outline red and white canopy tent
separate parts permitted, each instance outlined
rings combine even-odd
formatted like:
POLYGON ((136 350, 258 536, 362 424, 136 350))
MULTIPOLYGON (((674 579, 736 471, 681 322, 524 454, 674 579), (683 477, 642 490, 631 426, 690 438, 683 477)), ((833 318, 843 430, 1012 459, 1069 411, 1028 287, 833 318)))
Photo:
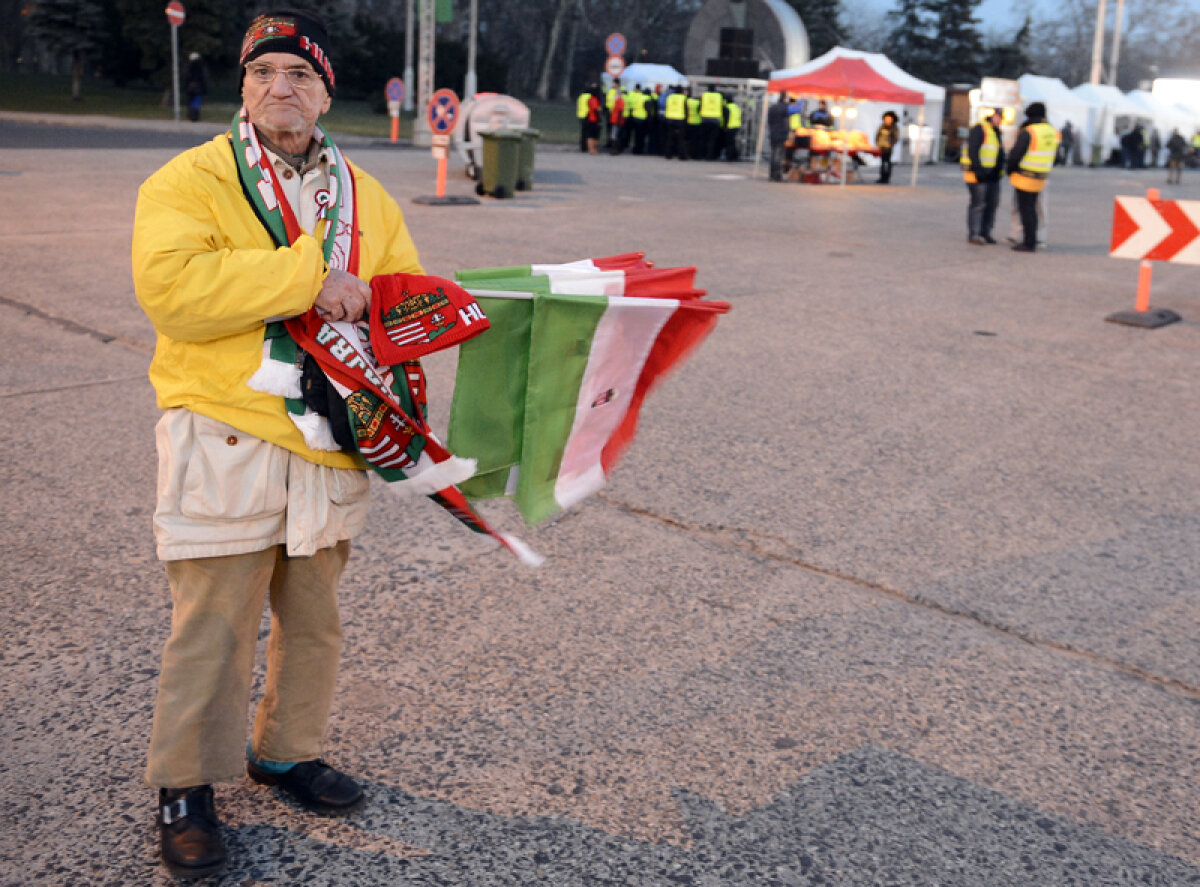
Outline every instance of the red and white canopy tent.
MULTIPOLYGON (((772 73, 767 86, 768 93, 804 94, 821 98, 849 100, 857 103, 859 124, 869 131, 877 126, 889 105, 920 106, 919 121, 922 125, 925 119, 940 120, 945 93, 944 88, 924 82, 902 70, 884 55, 853 50, 838 46, 802 66, 772 73)), ((768 102, 764 102, 764 122, 759 132, 765 131, 765 113, 768 102)))
POLYGON ((896 104, 923 105, 926 99, 922 93, 897 85, 876 72, 867 61, 861 58, 835 57, 816 70, 768 81, 767 89, 769 93, 784 92, 811 95, 827 98, 877 101, 896 104))

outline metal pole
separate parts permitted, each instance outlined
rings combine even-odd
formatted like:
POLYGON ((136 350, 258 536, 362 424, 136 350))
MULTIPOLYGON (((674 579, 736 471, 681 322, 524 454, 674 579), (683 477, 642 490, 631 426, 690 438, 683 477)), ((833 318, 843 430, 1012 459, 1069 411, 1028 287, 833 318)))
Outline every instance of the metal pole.
POLYGON ((407 0, 406 5, 405 47, 403 80, 404 84, 403 111, 412 112, 414 107, 413 59, 414 5, 415 0, 407 0))
POLYGON ((1113 35, 1110 53, 1109 69, 1107 81, 1109 85, 1116 85, 1118 64, 1120 51, 1120 45, 1122 34, 1122 24, 1124 9, 1124 0, 1117 0, 1114 25, 1113 35))
POLYGON ((180 104, 178 58, 178 26, 172 24, 170 28, 171 35, 172 70, 174 119, 175 123, 180 123, 180 104))
POLYGON ((1098 0, 1097 16, 1093 44, 1091 71, 1089 82, 1098 85, 1101 81, 1101 72, 1106 10, 1106 0, 1098 0))
POLYGON ((468 44, 468 66, 466 75, 463 100, 473 98, 477 90, 476 62, 477 52, 478 8, 478 0, 471 0, 470 6, 468 44))
POLYGON ((416 100, 416 118, 414 122, 413 145, 420 147, 430 147, 432 143, 432 135, 427 118, 426 112, 433 94, 435 35, 436 31, 435 10, 435 0, 420 0, 419 19, 418 86, 416 100))

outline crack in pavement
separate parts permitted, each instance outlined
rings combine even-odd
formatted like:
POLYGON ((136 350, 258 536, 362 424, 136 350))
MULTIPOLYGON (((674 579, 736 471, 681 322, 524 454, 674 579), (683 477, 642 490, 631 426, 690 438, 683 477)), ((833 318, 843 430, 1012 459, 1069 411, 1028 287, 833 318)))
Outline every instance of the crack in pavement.
POLYGON ((786 551, 794 549, 794 544, 783 538, 742 528, 700 524, 690 524, 614 498, 599 492, 596 497, 633 516, 652 520, 662 525, 697 536, 706 537, 724 546, 798 568, 814 574, 846 582, 877 595, 979 627, 1025 643, 1043 650, 1083 660, 1153 685, 1166 692, 1200 703, 1200 688, 1181 680, 1163 675, 1107 655, 1080 648, 1064 642, 1023 631, 968 610, 962 610, 876 582, 807 561, 795 555, 772 550, 759 543, 771 543, 783 547, 786 551))
POLYGON ((0 303, 32 315, 69 331, 88 336, 106 344, 116 343, 140 354, 154 354, 154 345, 125 338, 86 326, 70 319, 46 311, 24 302, 0 294, 0 303))

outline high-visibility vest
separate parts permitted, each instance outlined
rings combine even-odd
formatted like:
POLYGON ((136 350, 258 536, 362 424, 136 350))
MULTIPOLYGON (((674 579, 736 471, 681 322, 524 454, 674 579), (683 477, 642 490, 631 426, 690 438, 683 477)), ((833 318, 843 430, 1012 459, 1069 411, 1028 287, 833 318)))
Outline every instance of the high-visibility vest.
POLYGON ((650 98, 645 92, 634 92, 629 95, 632 105, 631 116, 636 119, 643 120, 648 118, 646 106, 650 98))
POLYGON ((687 112, 687 123, 690 125, 699 125, 701 122, 700 110, 701 102, 699 98, 691 97, 686 98, 687 112))
POLYGON ((1200 132, 1193 134, 1192 141, 1192 148, 1200 148, 1200 132))
POLYGON ((1039 192, 1044 188, 1046 180, 1051 171, 1061 138, 1059 132, 1048 123, 1039 122, 1027 125, 1026 129, 1030 136, 1029 146, 1018 165, 1018 171, 1010 176, 1010 180, 1014 187, 1027 192, 1039 192))
POLYGON ((714 119, 718 121, 721 119, 724 100, 720 93, 711 90, 704 93, 700 100, 700 116, 704 119, 714 119))
POLYGON ((728 117, 726 127, 731 130, 740 129, 742 121, 741 114, 741 108, 733 101, 727 103, 728 117))
MULTIPOLYGON (((980 165, 985 169, 993 169, 996 165, 998 160, 1000 145, 999 137, 995 129, 988 123, 979 123, 983 131, 983 142, 980 147, 979 152, 980 165)), ((962 167, 965 183, 977 183, 977 178, 971 167, 968 142, 964 142, 960 154, 960 163, 962 167)))
POLYGON ((687 114, 687 97, 681 93, 672 93, 667 96, 665 108, 665 115, 666 119, 674 121, 685 121, 687 114))
POLYGON ((798 111, 789 115, 788 119, 789 129, 793 131, 804 128, 802 116, 798 111))
POLYGON ((576 111, 578 119, 585 119, 588 115, 588 104, 591 93, 585 92, 580 94, 577 100, 577 106, 576 111))
POLYGON ((606 93, 605 104, 606 109, 611 112, 616 102, 616 100, 620 92, 616 86, 612 86, 606 93))

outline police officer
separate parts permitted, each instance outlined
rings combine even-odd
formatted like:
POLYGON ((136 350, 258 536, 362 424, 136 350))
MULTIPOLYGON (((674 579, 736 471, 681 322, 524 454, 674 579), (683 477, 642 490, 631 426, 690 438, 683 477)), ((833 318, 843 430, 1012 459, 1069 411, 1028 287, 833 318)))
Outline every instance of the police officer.
POLYGON ((999 200, 1000 180, 1004 162, 1004 151, 1000 138, 999 130, 1002 120, 1002 113, 997 109, 986 109, 983 118, 970 130, 968 140, 963 144, 960 158, 964 179, 969 192, 968 221, 968 239, 970 243, 979 245, 996 243, 991 234, 999 200))
POLYGON ((666 136, 664 148, 664 157, 669 160, 676 156, 681 160, 687 160, 689 155, 686 127, 688 98, 680 86, 672 87, 664 103, 664 115, 666 130, 666 136))
POLYGON ((631 131, 632 149, 632 154, 639 155, 644 153, 649 115, 648 106, 651 98, 638 83, 627 97, 627 123, 631 131))
POLYGON ((737 161, 739 157, 739 148, 738 144, 742 123, 741 107, 731 98, 727 98, 724 108, 724 156, 726 161, 737 161))
POLYGON ((614 149, 616 133, 614 131, 613 119, 614 109, 621 95, 621 87, 619 79, 613 78, 611 85, 605 94, 605 118, 608 127, 605 147, 610 150, 614 149))
POLYGON ((689 155, 694 158, 701 159, 705 156, 702 138, 702 119, 700 113, 701 99, 693 95, 690 87, 687 96, 687 114, 686 118, 689 155))
POLYGON ((584 153, 588 153, 588 135, 589 103, 592 97, 592 92, 593 86, 581 92, 577 99, 576 108, 576 114, 577 118, 580 122, 580 151, 584 153))
POLYGON ((1037 247, 1037 201, 1051 171, 1060 140, 1059 132, 1046 121, 1046 110, 1043 103, 1035 102, 1026 109, 1026 118, 1007 163, 1007 170, 1016 195, 1023 231, 1023 241, 1014 245, 1012 250, 1022 252, 1035 252, 1037 247))
POLYGON ((700 106, 699 110, 701 131, 698 137, 702 140, 703 150, 703 156, 708 160, 717 160, 720 151, 724 117, 724 98, 720 93, 710 88, 703 93, 700 99, 700 106))

